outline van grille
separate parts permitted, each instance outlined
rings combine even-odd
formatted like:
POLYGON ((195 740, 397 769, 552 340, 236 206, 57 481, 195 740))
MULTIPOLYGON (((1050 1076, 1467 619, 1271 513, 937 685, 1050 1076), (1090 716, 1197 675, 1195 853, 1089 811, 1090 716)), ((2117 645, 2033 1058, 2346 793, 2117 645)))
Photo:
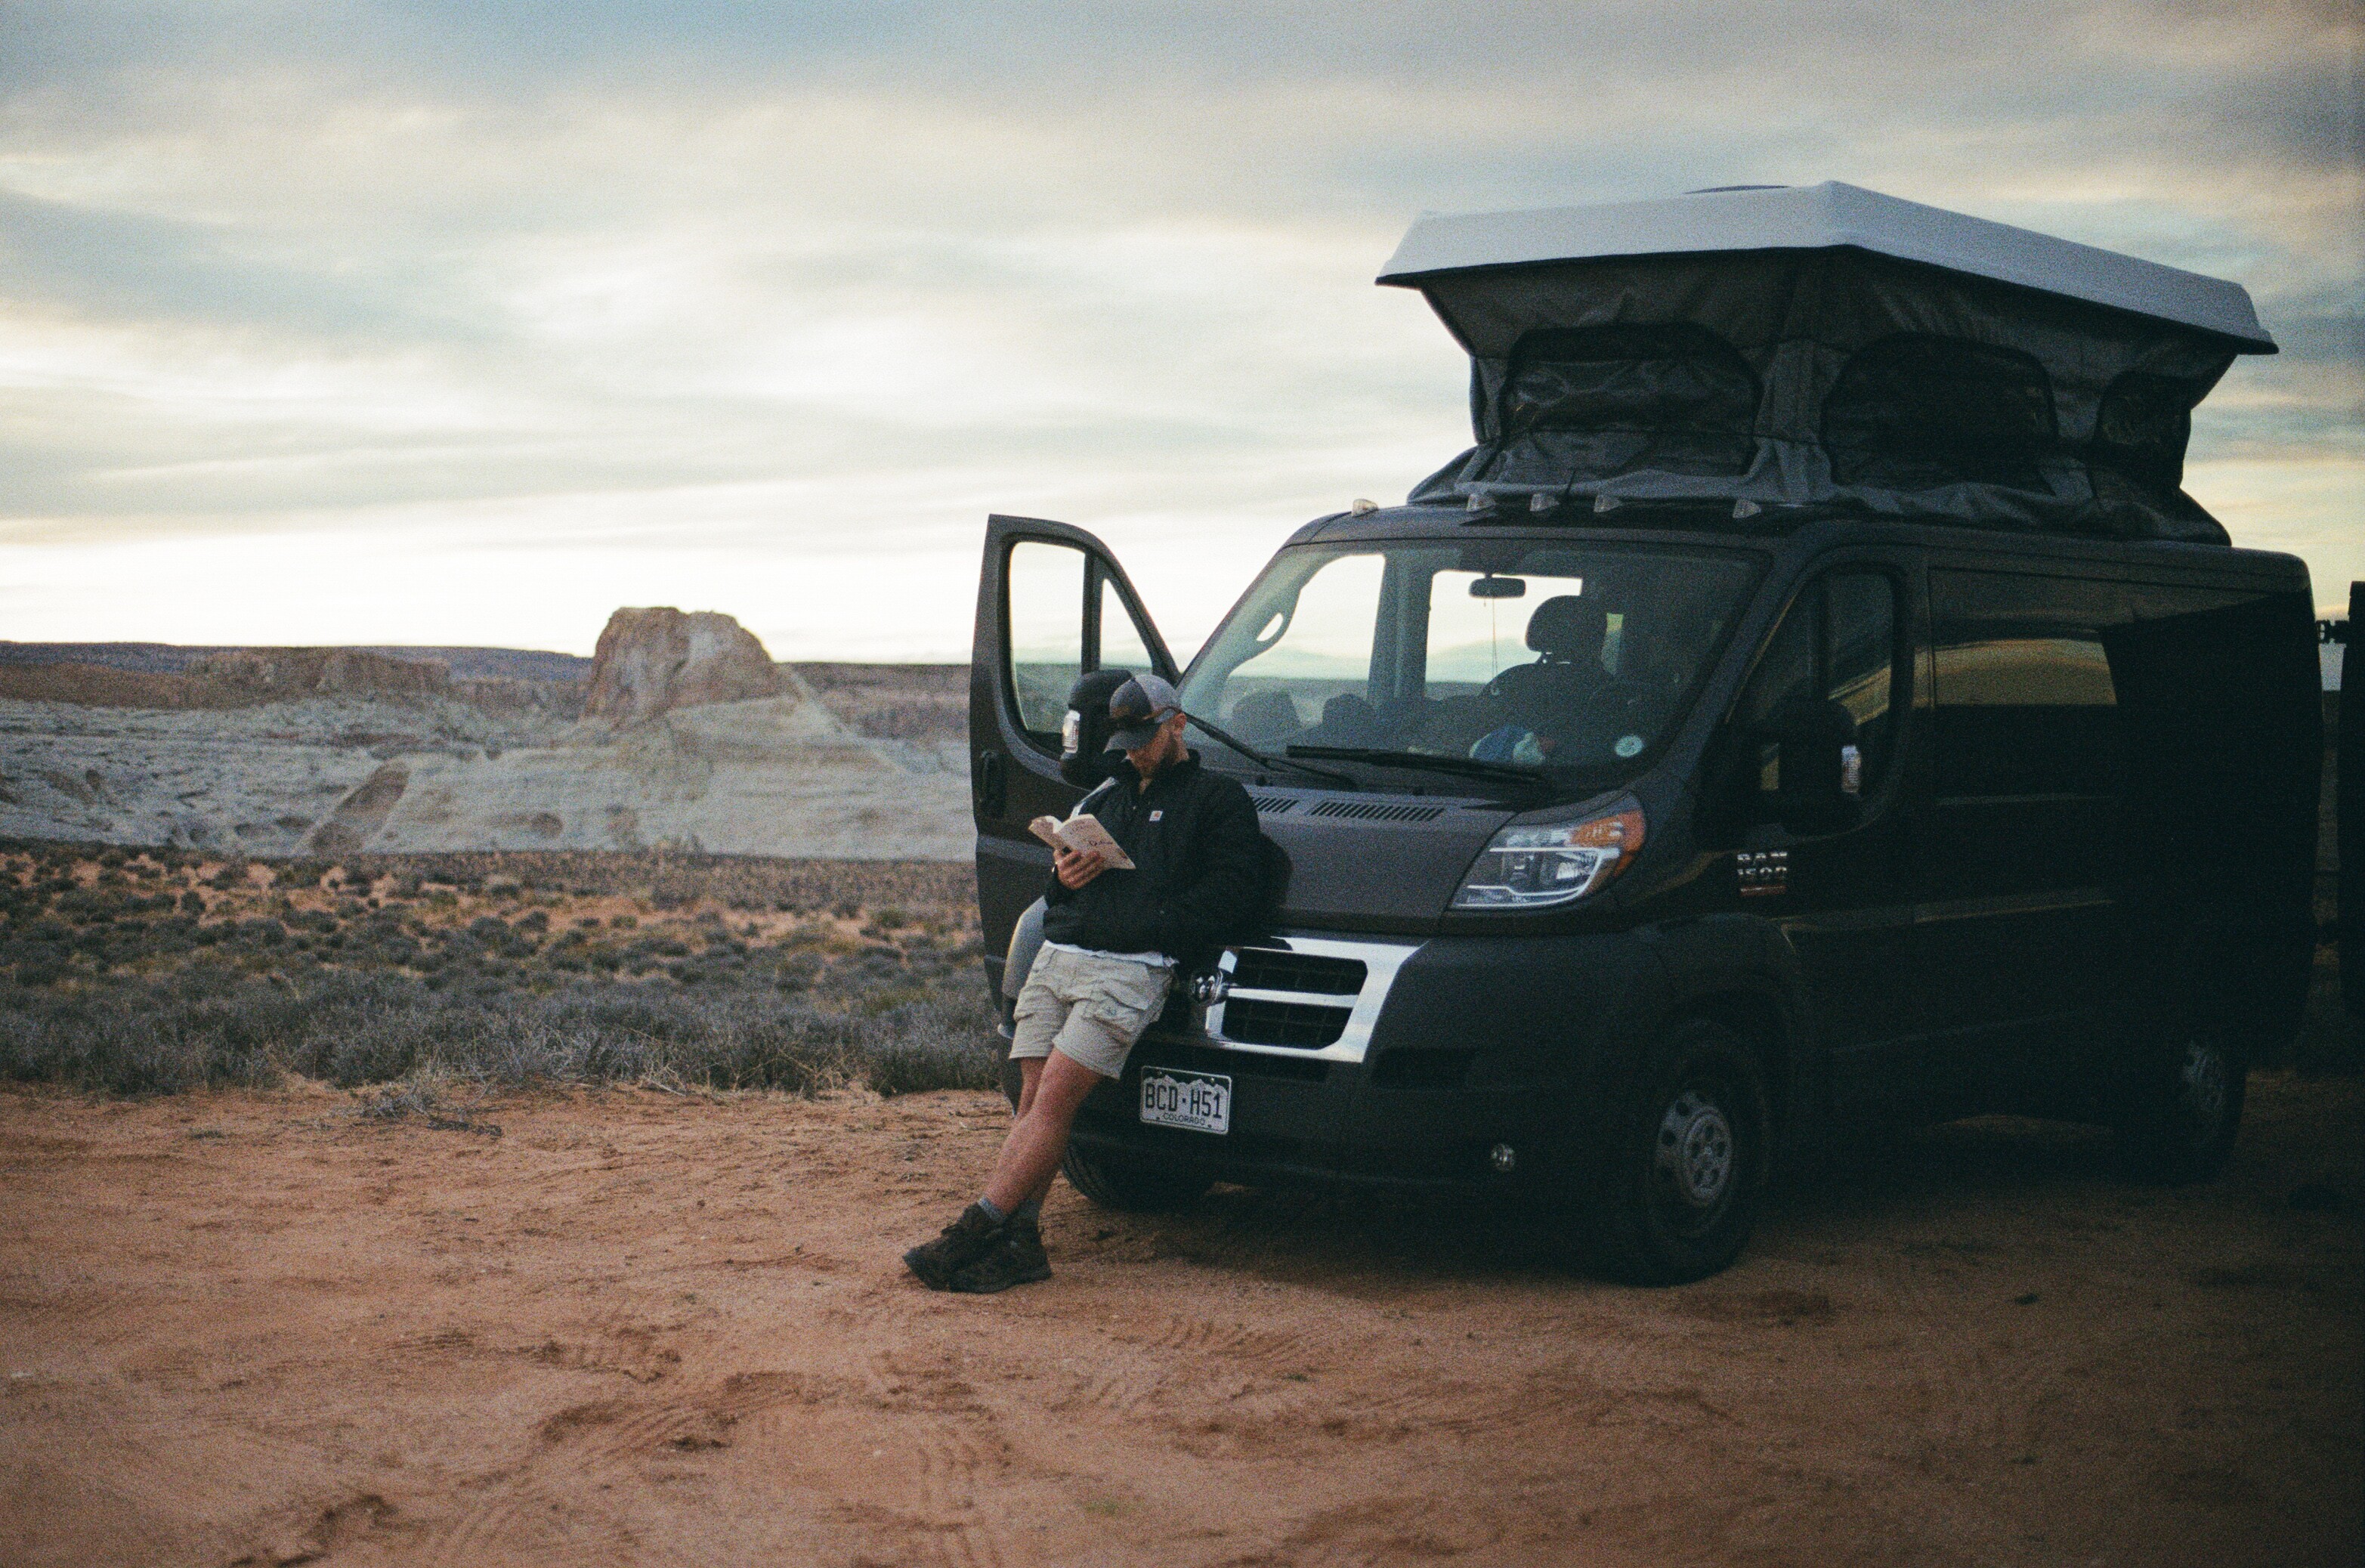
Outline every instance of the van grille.
POLYGON ((1231 979, 1236 989, 1353 997, 1362 991, 1367 973, 1366 964, 1359 960, 1252 947, 1239 948, 1231 979))
POLYGON ((1224 1006, 1222 1037, 1239 1043, 1319 1050, 1336 1042, 1343 1035, 1352 1008, 1326 1006, 1235 997, 1224 1006))
POLYGON ((1197 1020, 1201 1039, 1215 1051, 1236 1050, 1251 1058, 1256 1053, 1317 1052, 1329 1060, 1360 1061, 1401 966, 1419 951, 1417 945, 1316 935, 1267 936, 1261 944, 1229 948, 1220 961, 1221 977, 1203 976, 1194 989, 1204 998, 1204 1012, 1197 1020))
POLYGON ((1372 801, 1324 800, 1310 808, 1307 815, 1325 818, 1418 823, 1432 821, 1444 814, 1445 807, 1436 806, 1372 801))

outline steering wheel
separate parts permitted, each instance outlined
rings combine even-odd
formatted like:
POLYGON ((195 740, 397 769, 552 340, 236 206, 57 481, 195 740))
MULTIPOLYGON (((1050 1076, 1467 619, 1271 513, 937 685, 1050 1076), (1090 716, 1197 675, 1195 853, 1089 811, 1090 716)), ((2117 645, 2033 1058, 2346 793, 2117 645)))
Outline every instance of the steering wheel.
POLYGON ((1508 700, 1509 694, 1506 685, 1513 675, 1532 671, 1541 667, 1537 663, 1530 662, 1508 666, 1491 678, 1478 695, 1482 701, 1499 702, 1508 700))

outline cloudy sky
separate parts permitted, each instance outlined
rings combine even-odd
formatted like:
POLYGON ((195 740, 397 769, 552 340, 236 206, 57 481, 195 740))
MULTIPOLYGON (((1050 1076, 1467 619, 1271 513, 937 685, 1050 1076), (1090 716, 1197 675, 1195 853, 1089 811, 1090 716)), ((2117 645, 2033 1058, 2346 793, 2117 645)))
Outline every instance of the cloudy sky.
POLYGON ((1370 283, 1414 213, 1634 198, 1720 183, 1843 180, 2241 280, 2286 352, 2240 363, 2198 415, 2187 485, 2245 543, 2303 554, 2327 604, 2365 574, 2365 228, 2356 10, 2346 3, 1897 6, 1441 3, 712 4, 0 0, 0 638, 489 644, 587 650, 613 606, 663 602, 736 613, 781 657, 965 658, 981 517, 998 510, 1078 521, 1115 544, 1177 649, 1194 646, 1280 538, 1357 495, 1391 500, 1466 442, 1465 361, 1416 296, 1370 283))

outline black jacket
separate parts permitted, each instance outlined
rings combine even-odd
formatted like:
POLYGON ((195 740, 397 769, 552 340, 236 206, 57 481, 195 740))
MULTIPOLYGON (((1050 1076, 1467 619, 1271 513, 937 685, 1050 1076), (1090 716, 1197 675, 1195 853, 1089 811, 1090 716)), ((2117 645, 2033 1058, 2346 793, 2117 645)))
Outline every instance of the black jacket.
POLYGON ((1187 964, 1209 949, 1250 934, 1261 914, 1264 857, 1257 813, 1244 788, 1234 778, 1205 769, 1195 753, 1156 775, 1145 792, 1131 765, 1119 761, 1112 783, 1087 798, 1083 809, 1097 818, 1136 864, 1134 871, 1104 870, 1080 890, 1069 890, 1053 875, 1046 897, 1045 938, 1075 946, 1123 953, 1156 951, 1187 964))

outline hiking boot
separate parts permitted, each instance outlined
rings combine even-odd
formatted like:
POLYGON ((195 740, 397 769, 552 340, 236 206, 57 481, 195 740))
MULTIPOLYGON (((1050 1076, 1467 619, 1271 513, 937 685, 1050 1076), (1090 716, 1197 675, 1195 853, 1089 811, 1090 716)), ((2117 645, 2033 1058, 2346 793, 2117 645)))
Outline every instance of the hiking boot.
POLYGON ((963 1294, 994 1294, 1014 1286, 1049 1279, 1052 1272, 1037 1225, 1015 1219, 1005 1226, 995 1245, 980 1259, 955 1272, 950 1289, 963 1294))
POLYGON ((954 1273, 987 1255, 1003 1235, 1003 1224, 991 1218, 980 1205, 972 1204, 941 1232, 937 1238, 905 1252, 903 1260, 910 1271, 932 1290, 944 1291, 951 1288, 954 1273))

